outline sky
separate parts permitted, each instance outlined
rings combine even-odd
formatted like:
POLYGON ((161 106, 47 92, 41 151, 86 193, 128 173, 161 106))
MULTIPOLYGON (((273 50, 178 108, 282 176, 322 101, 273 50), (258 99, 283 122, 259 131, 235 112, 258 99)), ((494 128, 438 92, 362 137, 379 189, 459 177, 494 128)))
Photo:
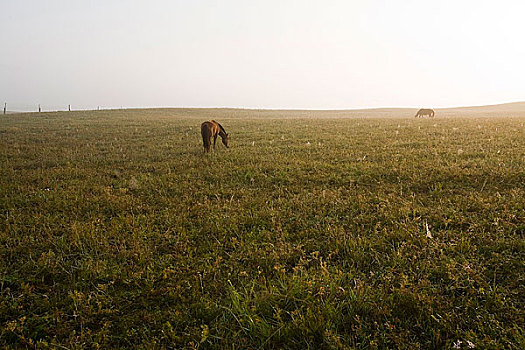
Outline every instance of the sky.
POLYGON ((0 102, 8 102, 8 110, 32 110, 41 104, 43 109, 60 110, 71 104, 73 109, 163 107, 220 107, 285 109, 342 109, 388 107, 448 107, 492 104, 525 100, 525 1, 513 0, 432 0, 344 0, 340 1, 250 0, 150 0, 144 1, 122 0, 0 0, 0 102))

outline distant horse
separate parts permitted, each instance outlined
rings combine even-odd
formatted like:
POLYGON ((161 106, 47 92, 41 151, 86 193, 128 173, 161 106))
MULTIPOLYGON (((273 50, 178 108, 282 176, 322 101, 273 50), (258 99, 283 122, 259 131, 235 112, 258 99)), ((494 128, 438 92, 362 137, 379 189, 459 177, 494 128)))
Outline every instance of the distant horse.
POLYGON ((430 109, 421 109, 416 113, 415 117, 421 117, 427 115, 432 118, 435 114, 434 110, 430 109))
POLYGON ((201 123, 201 133, 203 141, 204 153, 209 152, 213 136, 213 147, 215 150, 215 145, 217 136, 221 136, 223 144, 228 148, 228 135, 222 126, 217 122, 213 120, 209 121, 201 123))

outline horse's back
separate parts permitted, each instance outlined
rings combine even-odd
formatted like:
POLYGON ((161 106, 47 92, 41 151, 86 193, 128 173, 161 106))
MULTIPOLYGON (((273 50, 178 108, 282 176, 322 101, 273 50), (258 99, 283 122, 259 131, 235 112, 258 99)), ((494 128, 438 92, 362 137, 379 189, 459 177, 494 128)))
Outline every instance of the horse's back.
POLYGON ((210 121, 206 121, 201 124, 201 131, 208 130, 214 129, 213 128, 213 123, 210 122, 210 121))
POLYGON ((424 115, 433 114, 434 112, 434 110, 432 109, 423 109, 425 108, 421 109, 416 113, 419 115, 424 115))
POLYGON ((207 121, 202 123, 201 126, 201 133, 203 136, 206 135, 214 135, 218 129, 217 123, 212 120, 213 121, 207 121))

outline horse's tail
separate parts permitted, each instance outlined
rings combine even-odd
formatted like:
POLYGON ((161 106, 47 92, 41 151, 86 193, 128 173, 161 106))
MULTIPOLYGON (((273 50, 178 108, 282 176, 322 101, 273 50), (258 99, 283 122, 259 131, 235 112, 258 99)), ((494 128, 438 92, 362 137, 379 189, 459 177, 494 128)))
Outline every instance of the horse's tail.
POLYGON ((210 142, 209 132, 210 134, 209 128, 207 123, 203 123, 201 126, 201 135, 203 140, 203 144, 205 151, 209 150, 210 146, 210 142))

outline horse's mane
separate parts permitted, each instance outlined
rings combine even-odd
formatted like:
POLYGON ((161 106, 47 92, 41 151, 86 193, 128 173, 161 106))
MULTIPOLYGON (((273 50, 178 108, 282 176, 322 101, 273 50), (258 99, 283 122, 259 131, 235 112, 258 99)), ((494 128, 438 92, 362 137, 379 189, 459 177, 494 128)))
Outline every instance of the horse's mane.
POLYGON ((220 123, 217 122, 213 120, 213 122, 217 123, 220 129, 226 134, 227 134, 225 130, 220 123))

